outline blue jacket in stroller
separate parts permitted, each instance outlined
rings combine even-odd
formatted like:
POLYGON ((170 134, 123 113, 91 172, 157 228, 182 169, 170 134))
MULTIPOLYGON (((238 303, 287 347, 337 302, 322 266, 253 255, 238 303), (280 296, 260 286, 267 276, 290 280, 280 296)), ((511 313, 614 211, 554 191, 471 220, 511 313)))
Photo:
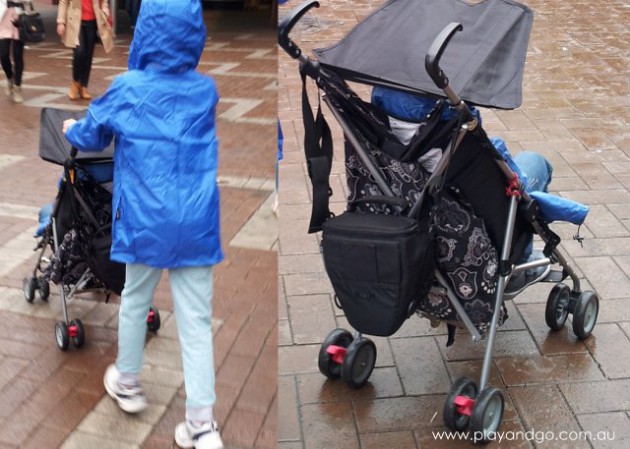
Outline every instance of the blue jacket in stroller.
MULTIPOLYGON (((491 138, 493 144, 513 171, 517 173, 525 188, 532 198, 538 201, 542 216, 547 223, 555 221, 566 221, 578 225, 583 223, 588 213, 589 208, 583 204, 564 198, 544 192, 534 191, 528 188, 527 174, 523 172, 513 160, 503 140, 498 138, 491 138)), ((414 122, 418 122, 425 119, 435 106, 436 99, 426 96, 422 96, 378 86, 372 90, 372 103, 379 107, 389 115, 398 119, 414 122)), ((449 120, 457 113, 450 108, 446 108, 442 114, 442 120, 449 120)), ((477 119, 481 122, 481 117, 478 110, 474 106, 471 110, 477 119)))
POLYGON ((199 0, 156 0, 144 4, 134 34, 129 57, 129 71, 115 78, 105 94, 91 103, 86 116, 68 130, 67 139, 81 151, 99 151, 106 147, 115 136, 113 210, 115 215, 113 223, 111 259, 124 263, 140 263, 159 268, 170 268, 216 264, 222 260, 219 225, 219 194, 216 180, 218 144, 215 129, 215 111, 218 95, 214 80, 195 71, 207 39, 199 0))

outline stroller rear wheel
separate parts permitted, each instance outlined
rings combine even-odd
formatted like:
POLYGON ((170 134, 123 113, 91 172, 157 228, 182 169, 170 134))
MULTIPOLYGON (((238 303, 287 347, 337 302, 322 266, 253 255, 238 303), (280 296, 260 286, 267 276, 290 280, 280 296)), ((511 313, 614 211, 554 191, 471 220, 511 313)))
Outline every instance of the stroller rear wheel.
POLYGON ((571 293, 569 286, 563 283, 559 283, 554 286, 549 295, 547 301, 545 313, 545 321, 549 328, 555 331, 560 330, 564 325, 567 319, 569 312, 570 293, 571 293))
POLYGON ((39 293, 40 298, 44 301, 47 301, 49 297, 50 293, 50 288, 49 284, 43 276, 39 276, 37 280, 39 293))
POLYGON ((504 407, 504 400, 502 392, 499 388, 489 386, 482 390, 476 399, 472 411, 470 422, 470 429, 473 433, 475 442, 484 443, 493 439, 501 423, 504 407))
POLYGON ((471 408, 477 395, 477 386, 474 381, 466 377, 461 377, 454 382, 445 401, 443 413, 443 421, 446 427, 454 431, 463 431, 468 427, 470 420, 471 408))
POLYGON ((342 377, 345 383, 353 388, 360 388, 367 382, 373 371, 375 364, 377 351, 374 342, 366 338, 360 337, 353 340, 348 349, 342 365, 342 377))
POLYGON ((156 332, 160 329, 161 325, 161 320, 159 310, 151 305, 147 319, 147 329, 152 332, 156 332))
POLYGON ((77 318, 70 322, 69 333, 71 337, 73 345, 78 348, 82 347, 85 342, 85 332, 84 327, 81 320, 77 318))
POLYGON ((596 323, 599 307, 599 298, 596 292, 590 291, 583 291, 577 300, 573 313, 573 331, 579 339, 585 339, 589 337, 596 323))
POLYGON ((28 278, 23 278, 23 291, 26 302, 32 303, 34 299, 35 293, 37 286, 37 279, 33 277, 28 278))
POLYGON ((58 321, 55 326, 55 336, 57 345, 60 349, 65 351, 69 347, 70 339, 68 327, 65 321, 58 321))
POLYGON ((338 328, 330 332, 325 339, 320 348, 318 359, 318 366, 321 373, 330 379, 337 379, 341 377, 341 371, 344 358, 348 348, 353 340, 352 334, 348 331, 344 329, 338 328))

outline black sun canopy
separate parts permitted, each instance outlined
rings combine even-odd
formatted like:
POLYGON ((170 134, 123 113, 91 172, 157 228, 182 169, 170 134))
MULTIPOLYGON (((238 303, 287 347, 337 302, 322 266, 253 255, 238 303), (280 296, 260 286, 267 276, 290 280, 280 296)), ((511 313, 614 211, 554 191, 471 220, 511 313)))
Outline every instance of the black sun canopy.
MULTIPOLYGON (((70 157, 71 149, 71 145, 66 139, 62 130, 63 122, 67 119, 73 119, 78 120, 84 117, 86 113, 85 111, 72 111, 50 108, 43 108, 40 117, 40 135, 39 154, 42 159, 46 161, 61 165, 70 157)), ((87 162, 92 162, 107 161, 113 159, 114 147, 113 143, 102 152, 77 152, 76 160, 87 162)))
POLYGON ((425 57, 433 41, 446 25, 455 21, 463 24, 463 31, 453 37, 441 58, 440 65, 448 78, 452 87, 463 100, 476 105, 505 109, 516 109, 522 102, 522 82, 526 53, 533 20, 533 13, 527 6, 508 0, 390 0, 356 26, 338 43, 330 48, 313 50, 321 65, 338 73, 348 80, 443 96, 443 91, 436 86, 425 70, 425 57))

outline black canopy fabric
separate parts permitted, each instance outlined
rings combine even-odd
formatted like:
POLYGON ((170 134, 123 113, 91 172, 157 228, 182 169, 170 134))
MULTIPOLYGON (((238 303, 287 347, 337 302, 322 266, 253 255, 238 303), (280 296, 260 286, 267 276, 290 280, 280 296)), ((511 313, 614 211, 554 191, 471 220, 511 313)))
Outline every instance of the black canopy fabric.
POLYGON ((464 30, 455 34, 443 54, 440 65, 449 79, 451 87, 465 100, 475 105, 505 109, 516 109, 522 102, 522 82, 526 53, 533 20, 533 12, 527 7, 511 0, 390 0, 352 29, 340 42, 329 48, 313 50, 321 65, 335 71, 348 80, 399 88, 405 90, 444 96, 443 91, 436 87, 424 68, 425 57, 432 42, 444 27, 453 22, 461 23, 464 30))
MULTIPOLYGON (((62 131, 63 123, 66 119, 80 119, 85 116, 85 111, 72 111, 50 108, 43 108, 41 112, 40 121, 40 135, 39 154, 42 159, 46 161, 61 165, 69 158, 71 150, 71 145, 66 139, 62 131)), ((78 152, 76 159, 85 162, 94 161, 105 161, 113 159, 114 149, 113 143, 108 148, 101 152, 78 152)))

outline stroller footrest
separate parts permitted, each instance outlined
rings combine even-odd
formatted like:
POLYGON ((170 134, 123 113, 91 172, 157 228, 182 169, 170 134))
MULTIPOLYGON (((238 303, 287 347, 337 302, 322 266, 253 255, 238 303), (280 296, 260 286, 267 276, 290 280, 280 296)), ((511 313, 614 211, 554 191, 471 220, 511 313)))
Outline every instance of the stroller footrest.
POLYGON ((547 276, 539 282, 543 282, 556 283, 563 281, 566 278, 566 274, 561 270, 551 270, 547 276))

